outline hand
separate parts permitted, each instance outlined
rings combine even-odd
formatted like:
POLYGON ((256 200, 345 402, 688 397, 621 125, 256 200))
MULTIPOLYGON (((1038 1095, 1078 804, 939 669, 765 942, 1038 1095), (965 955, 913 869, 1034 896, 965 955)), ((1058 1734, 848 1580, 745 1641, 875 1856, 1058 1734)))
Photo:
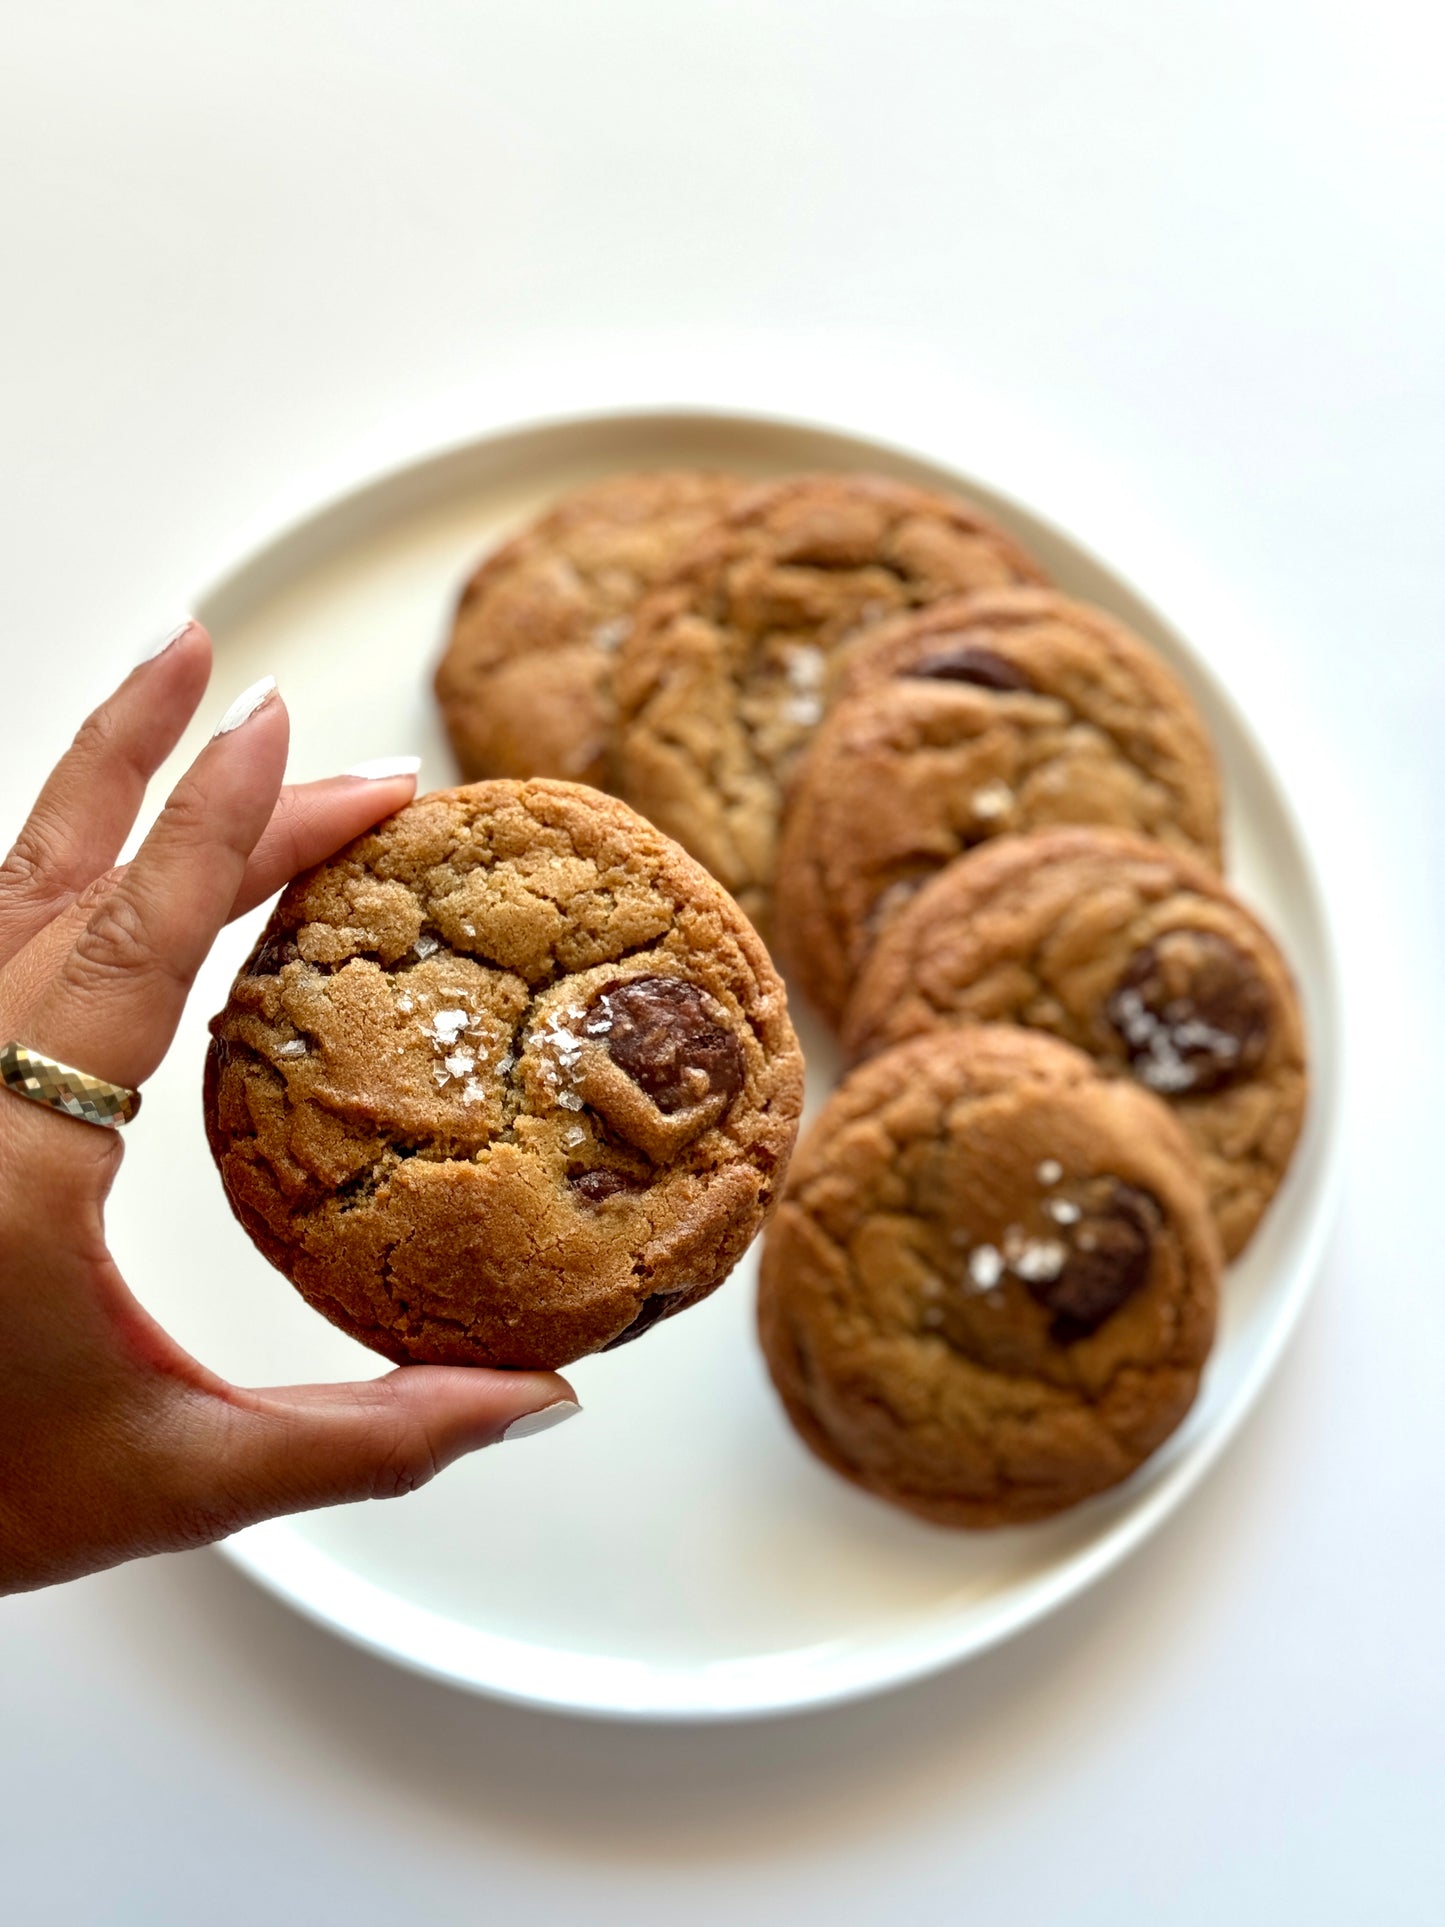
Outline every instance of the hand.
MULTIPOLYGON (((498 1440, 524 1415, 575 1410, 571 1388, 555 1374, 412 1366, 357 1384, 248 1390, 227 1384, 185 1353, 133 1298, 105 1245, 104 1204, 123 1157, 120 1134, 67 1118, 0 1087, 0 1593, 61 1581, 136 1556, 208 1543, 260 1519, 312 1507, 411 1492, 460 1455, 498 1440)), ((210 640, 193 622, 133 672, 87 721, 52 775, 0 873, 0 1035, 127 1087, 142 1085, 168 1049, 190 986, 220 927, 411 799, 413 777, 342 777, 283 789, 289 719, 273 686, 236 705, 180 783, 131 864, 112 868, 153 774, 178 741, 209 680, 210 640)))

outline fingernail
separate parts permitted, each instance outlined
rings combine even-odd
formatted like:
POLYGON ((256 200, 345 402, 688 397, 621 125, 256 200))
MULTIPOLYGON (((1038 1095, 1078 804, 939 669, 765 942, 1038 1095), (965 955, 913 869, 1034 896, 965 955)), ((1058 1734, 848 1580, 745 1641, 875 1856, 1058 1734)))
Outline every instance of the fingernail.
POLYGON ((582 1409, 576 1401, 560 1400, 514 1419, 503 1431, 498 1442, 502 1442, 534 1436, 551 1429, 576 1415, 582 1409))
POLYGON ((400 755, 366 760, 342 772, 343 776, 371 780, 379 780, 417 775, 422 759, 415 755, 400 755))
POLYGON ((193 625, 193 619, 188 615, 158 641, 153 643, 137 658, 135 666, 139 667, 157 658, 183 637, 193 625))
POLYGON ((277 685, 273 677, 267 676, 257 681, 237 697, 222 716, 213 733, 213 739, 234 731, 244 724, 261 709, 275 693, 277 685))

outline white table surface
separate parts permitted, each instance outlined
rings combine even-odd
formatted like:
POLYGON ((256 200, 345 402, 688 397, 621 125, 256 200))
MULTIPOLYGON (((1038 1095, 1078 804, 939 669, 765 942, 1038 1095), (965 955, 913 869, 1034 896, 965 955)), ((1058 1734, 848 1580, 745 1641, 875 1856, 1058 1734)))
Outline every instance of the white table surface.
POLYGON ((19 1927, 51 1923, 712 1923, 1432 1921, 1445 1915, 1445 1626, 1442 1621, 1441 965, 1445 252, 1439 25, 1415 0, 608 0, 222 0, 46 1, 0 19, 0 656, 4 666, 0 825, 9 828, 71 723, 240 537, 335 478, 471 421, 593 401, 751 399, 897 432, 1014 486, 1120 561, 1186 625, 1208 607, 1224 665, 1299 785, 1340 922, 1352 1047, 1350 1164, 1337 1243, 1289 1359, 1227 1459, 1159 1539, 1087 1598, 1011 1646, 927 1686, 806 1720, 702 1731, 629 1729, 534 1716, 445 1692, 345 1648, 262 1596, 209 1552, 154 1561, 0 1607, 0 1912, 19 1927))

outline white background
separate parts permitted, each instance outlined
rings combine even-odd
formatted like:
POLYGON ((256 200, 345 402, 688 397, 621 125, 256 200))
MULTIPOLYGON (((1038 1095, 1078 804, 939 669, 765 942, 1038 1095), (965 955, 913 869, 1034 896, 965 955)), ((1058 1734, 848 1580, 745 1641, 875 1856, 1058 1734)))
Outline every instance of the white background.
POLYGON ((0 1606, 0 1865, 6 1921, 88 1923, 741 1922, 1437 1922, 1445 1911, 1445 1621, 1442 1617, 1441 959, 1445 273, 1439 31, 1424 4, 1285 0, 454 0, 30 6, 0 6, 0 822, 7 831, 75 718, 171 616, 178 597, 279 506, 431 432, 555 401, 756 399, 898 432, 1014 487, 1106 550, 1188 627, 1192 605, 1240 612, 1222 664, 1291 774, 1323 860, 1342 939, 1351 1045, 1351 1148, 1340 1230, 1318 1294, 1267 1400, 1202 1491, 1142 1555, 1059 1618, 957 1674, 868 1705, 788 1723, 691 1732, 591 1726, 494 1707, 397 1674, 293 1618, 208 1554, 161 1560, 0 1606))

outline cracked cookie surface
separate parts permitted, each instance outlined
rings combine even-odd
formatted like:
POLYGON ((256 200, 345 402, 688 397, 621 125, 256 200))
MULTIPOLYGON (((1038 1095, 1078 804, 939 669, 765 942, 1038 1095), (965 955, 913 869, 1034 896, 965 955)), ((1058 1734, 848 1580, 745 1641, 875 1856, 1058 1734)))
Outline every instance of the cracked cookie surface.
POLYGON ((1145 1089, 1101 1076, 1085 1056, 1052 1039, 1006 1026, 982 1026, 914 1040, 860 1066, 836 1089, 801 1145, 763 1252, 758 1325, 770 1372, 796 1430, 825 1463, 874 1493, 943 1526, 988 1527, 1043 1518, 1123 1480, 1175 1430, 1192 1403, 1213 1336, 1221 1259, 1194 1160, 1169 1111, 1145 1089))
POLYGON ((844 1048, 854 1060, 942 1027, 975 1022, 1009 1022, 1047 1031, 1084 1050, 1107 1072, 1130 1075, 1167 1100, 1194 1147, 1227 1258, 1242 1252, 1284 1176, 1301 1129, 1308 1086, 1303 1019, 1289 967, 1271 936, 1213 872, 1184 853, 1120 833, 1074 828, 1009 839, 976 851, 939 872, 887 925, 859 979, 844 1025, 844 1048))
POLYGON ((785 817, 778 864, 777 940, 789 969, 830 1023, 839 1024, 852 984, 880 930, 928 875, 966 850, 998 837, 1056 824, 1101 823, 1132 830, 1219 862, 1220 789, 1209 739, 1187 690, 1147 645, 1103 612, 1043 590, 1015 590, 944 602, 871 630, 846 657, 837 699, 799 767, 785 817))
POLYGON ((614 660, 640 596, 668 576, 683 553, 741 492, 744 484, 721 473, 669 470, 617 476, 571 493, 482 562, 463 590, 434 684, 448 734, 465 778, 552 776, 603 787, 607 784, 614 660))
POLYGON ((712 1292, 752 1241, 783 1178, 801 1107, 802 1067, 781 984, 753 928, 694 860, 618 801, 561 781, 492 781, 423 797, 287 888, 213 1028, 204 1091, 208 1135, 232 1208, 259 1248, 333 1323, 391 1359, 549 1369, 630 1338, 712 1292))
POLYGON ((643 601, 619 656, 617 678, 616 788, 704 863, 764 928, 769 915, 779 818, 791 766, 823 712, 834 659, 861 626, 953 593, 1044 579, 1038 565, 981 511, 960 499, 872 476, 840 473, 796 477, 752 490, 691 552, 670 582, 643 601))

